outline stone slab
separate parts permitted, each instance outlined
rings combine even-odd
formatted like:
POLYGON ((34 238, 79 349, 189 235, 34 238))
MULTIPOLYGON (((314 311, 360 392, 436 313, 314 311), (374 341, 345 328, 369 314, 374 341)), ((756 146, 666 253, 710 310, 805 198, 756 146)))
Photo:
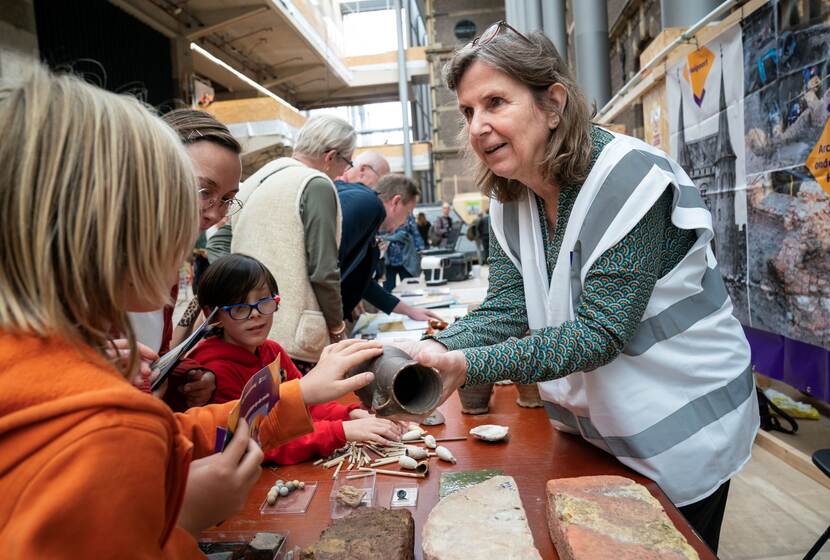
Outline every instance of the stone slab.
POLYGON ((488 480, 467 488, 461 489, 442 499, 432 510, 424 526, 422 537, 424 560, 525 560, 542 559, 535 546, 515 480, 508 476, 495 476, 488 480))

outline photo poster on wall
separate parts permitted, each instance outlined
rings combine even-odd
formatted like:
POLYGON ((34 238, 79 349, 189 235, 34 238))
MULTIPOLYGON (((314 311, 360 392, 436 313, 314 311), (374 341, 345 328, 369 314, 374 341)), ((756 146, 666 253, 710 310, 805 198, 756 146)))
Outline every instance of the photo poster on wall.
POLYGON ((737 316, 742 323, 749 324, 750 310, 747 289, 747 208, 744 145, 743 139, 744 121, 743 103, 742 44, 740 28, 733 27, 691 53, 667 72, 666 82, 671 154, 685 170, 698 188, 712 216, 715 237, 714 251, 737 316))
POLYGON ((739 320, 745 325, 830 350, 830 24, 783 26, 778 3, 770 3, 684 58, 667 72, 666 83, 671 152, 698 185, 712 215, 715 232, 715 252, 739 320))

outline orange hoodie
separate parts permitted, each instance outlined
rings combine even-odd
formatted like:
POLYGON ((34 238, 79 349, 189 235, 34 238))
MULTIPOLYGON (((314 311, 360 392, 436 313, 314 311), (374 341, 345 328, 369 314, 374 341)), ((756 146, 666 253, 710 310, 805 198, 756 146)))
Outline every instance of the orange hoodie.
MULTIPOLYGON (((175 414, 161 401, 135 389, 119 373, 88 349, 85 355, 65 341, 0 333, 0 553, 3 558, 120 558, 204 558, 191 534, 175 526, 182 501, 190 460, 212 454, 216 427, 225 425, 234 402, 192 409, 185 414, 175 414)), ((281 384, 279 404, 261 426, 262 445, 265 450, 313 430, 297 381, 281 384)))

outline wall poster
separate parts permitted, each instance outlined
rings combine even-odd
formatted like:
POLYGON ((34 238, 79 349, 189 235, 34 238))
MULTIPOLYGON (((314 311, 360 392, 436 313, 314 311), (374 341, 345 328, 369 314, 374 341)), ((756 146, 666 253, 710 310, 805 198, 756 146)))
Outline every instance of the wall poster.
POLYGON ((738 318, 746 325, 830 350, 830 26, 827 17, 787 12, 776 2, 769 3, 682 60, 668 71, 666 78, 671 153, 696 183, 712 214, 716 239, 715 251, 738 318))

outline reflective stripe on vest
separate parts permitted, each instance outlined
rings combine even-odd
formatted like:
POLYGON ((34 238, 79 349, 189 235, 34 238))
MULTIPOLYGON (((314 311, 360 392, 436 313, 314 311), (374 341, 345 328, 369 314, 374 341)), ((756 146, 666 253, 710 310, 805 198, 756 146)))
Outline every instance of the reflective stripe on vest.
POLYGON ((649 458, 664 452, 681 443, 691 435, 736 409, 750 397, 754 391, 754 383, 751 366, 746 368, 742 374, 725 385, 695 399, 663 419, 637 434, 626 436, 602 436, 588 417, 578 417, 567 409, 555 403, 542 401, 549 418, 581 432, 584 437, 618 457, 649 458))

